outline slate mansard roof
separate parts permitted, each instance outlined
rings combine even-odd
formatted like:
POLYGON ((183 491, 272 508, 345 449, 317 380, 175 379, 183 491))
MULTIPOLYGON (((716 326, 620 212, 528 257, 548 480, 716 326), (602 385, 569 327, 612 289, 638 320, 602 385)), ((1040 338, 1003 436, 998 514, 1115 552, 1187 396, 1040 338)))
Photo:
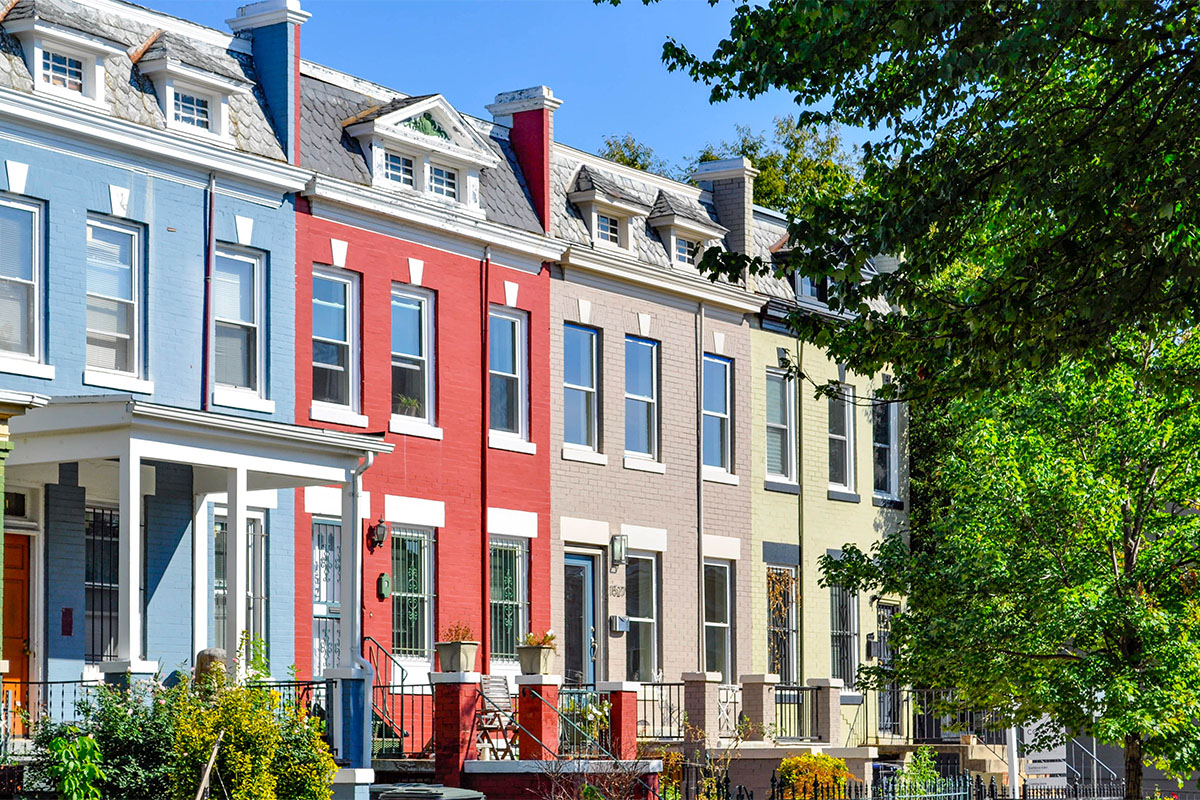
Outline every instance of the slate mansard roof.
MULTIPOLYGON (((346 121, 366 122, 426 99, 431 95, 406 96, 308 62, 302 62, 300 87, 301 105, 300 166, 326 176, 368 186, 373 183, 368 160, 357 140, 346 132, 346 121)), ((500 159, 499 166, 482 169, 480 175, 480 198, 487 220, 531 233, 542 234, 543 229, 534 209, 521 171, 503 129, 482 120, 465 117, 466 122, 481 132, 500 159)))
MULTIPOLYGON (((27 67, 20 42, 4 28, 9 23, 35 18, 49 24, 108 41, 127 51, 105 59, 106 95, 111 116, 159 130, 166 130, 166 121, 153 83, 137 69, 128 55, 143 45, 159 28, 141 22, 136 18, 65 0, 19 0, 0 24, 0 87, 26 93, 33 93, 33 79, 27 67)), ((231 47, 225 48, 170 30, 161 34, 142 58, 165 57, 220 77, 250 85, 252 92, 230 94, 228 124, 233 146, 244 152, 280 161, 285 157, 272 123, 251 56, 233 49, 231 36, 231 47)), ((148 10, 118 1, 117 7, 127 6, 143 19, 148 10)), ((212 143, 217 146, 230 145, 214 137, 212 143)), ((163 14, 164 24, 175 19, 163 14)), ((107 113, 96 107, 96 113, 107 113)))

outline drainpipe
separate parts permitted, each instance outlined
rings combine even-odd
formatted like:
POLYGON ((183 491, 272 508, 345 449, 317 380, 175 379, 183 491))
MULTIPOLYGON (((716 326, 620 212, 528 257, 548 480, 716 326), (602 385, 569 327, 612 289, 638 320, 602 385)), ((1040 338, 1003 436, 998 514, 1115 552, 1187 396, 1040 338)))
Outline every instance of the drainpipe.
POLYGON ((481 489, 480 496, 481 554, 481 672, 490 674, 490 632, 490 542, 488 532, 488 477, 490 413, 490 320, 488 299, 490 282, 490 245, 485 245, 483 252, 480 290, 481 304, 481 453, 480 471, 481 489))
POLYGON ((799 685, 805 685, 804 672, 804 612, 807 607, 804 595, 800 590, 803 585, 804 567, 804 502, 803 459, 803 419, 802 406, 804 393, 800 377, 803 373, 803 342, 797 335, 796 339, 797 357, 795 385, 796 389, 795 403, 796 413, 796 478, 799 489, 797 496, 797 529, 798 559, 794 592, 794 601, 797 608, 797 649, 796 680, 799 685))
POLYGON ((215 207, 216 173, 211 171, 208 178, 207 193, 206 239, 205 270, 203 296, 203 319, 204 333, 202 339, 201 378, 201 409, 206 411, 210 409, 209 381, 210 377, 210 343, 213 331, 213 320, 211 295, 213 274, 215 270, 215 251, 216 247, 215 226, 215 207))
POLYGON ((697 640, 698 662, 697 671, 702 672, 706 671, 704 600, 705 596, 704 569, 704 548, 703 544, 704 526, 703 438, 703 383, 704 303, 700 302, 697 309, 695 328, 696 338, 696 451, 697 541, 698 617, 698 633, 697 640))

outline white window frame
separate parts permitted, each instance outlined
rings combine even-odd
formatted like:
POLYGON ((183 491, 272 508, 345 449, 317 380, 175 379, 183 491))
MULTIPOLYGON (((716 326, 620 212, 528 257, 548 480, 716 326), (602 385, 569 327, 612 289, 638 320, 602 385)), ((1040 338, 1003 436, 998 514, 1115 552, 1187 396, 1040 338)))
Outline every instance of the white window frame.
POLYGON ((595 214, 595 238, 599 241, 611 244, 619 247, 622 246, 621 236, 622 218, 598 211, 595 214))
MULTIPOLYGON (((219 111, 213 97, 208 94, 177 86, 172 90, 172 104, 169 110, 170 119, 177 125, 184 129, 197 131, 205 133, 217 133, 217 127, 219 111), (186 116, 181 113, 182 97, 190 98, 192 104, 198 113, 200 108, 199 103, 204 103, 204 125, 189 123, 179 117, 186 116)), ((197 120, 201 119, 199 114, 195 113, 190 116, 197 120)))
MULTIPOLYGON (((659 590, 659 554, 651 551, 629 551, 627 560, 637 559, 650 562, 651 579, 652 617, 637 617, 627 613, 630 624, 637 623, 649 624, 651 631, 651 665, 648 675, 640 680, 649 683, 649 679, 658 674, 660 666, 659 642, 660 618, 661 611, 658 594, 659 590)), ((635 680, 629 674, 629 664, 626 660, 626 679, 635 680)), ((628 587, 626 587, 626 597, 628 597, 628 587)))
MULTIPOLYGON (((725 423, 721 446, 722 450, 722 465, 703 464, 706 469, 715 470, 719 472, 733 473, 732 433, 733 419, 733 359, 710 353, 704 353, 702 367, 710 362, 723 364, 725 371, 725 412, 709 411, 702 396, 701 400, 702 416, 723 419, 725 423)), ((702 388, 706 382, 701 375, 701 382, 702 388)), ((704 449, 702 440, 702 456, 704 449)))
POLYGON ((15 278, 0 278, 0 282, 16 284, 30 287, 32 302, 29 312, 32 317, 30 352, 22 353, 5 351, 0 353, 0 371, 6 371, 4 362, 11 360, 25 362, 31 365, 44 363, 43 331, 45 322, 44 317, 43 278, 43 246, 42 237, 43 203, 21 199, 0 192, 0 205, 31 213, 31 262, 30 267, 31 281, 15 278))
POLYGON ((410 155, 392 150, 385 150, 383 158, 384 175, 385 179, 395 184, 416 189, 417 177, 417 166, 418 160, 410 155))
POLYGON ((675 240, 675 261, 684 264, 692 266, 696 265, 696 260, 701 248, 701 242, 676 235, 675 240))
MULTIPOLYGON (((86 364, 87 335, 89 331, 85 318, 85 373, 138 378, 142 377, 143 319, 144 308, 141 295, 144 265, 144 230, 142 226, 124 222, 98 215, 89 214, 86 220, 87 234, 94 227, 105 228, 134 236, 131 248, 131 290, 129 302, 132 306, 132 319, 130 337, 130 370, 117 370, 98 367, 86 364)), ((95 295, 99 298, 121 302, 126 301, 101 295, 95 295)), ((85 298, 91 294, 86 287, 86 261, 85 257, 85 298)))
POLYGON ((768 367, 766 373, 767 386, 773 378, 780 380, 783 384, 785 421, 783 426, 766 420, 766 429, 784 430, 784 473, 776 473, 771 471, 769 463, 765 463, 766 474, 769 478, 788 483, 797 483, 796 456, 796 443, 795 390, 793 378, 784 370, 768 367))
POLYGON ((312 643, 313 677, 318 679, 325 670, 318 671, 319 659, 323 651, 323 642, 317 636, 317 620, 324 620, 323 624, 331 628, 334 636, 332 666, 336 666, 340 658, 338 651, 340 643, 340 620, 342 609, 341 562, 341 519, 320 515, 313 515, 310 526, 312 562, 314 571, 312 587, 313 591, 313 624, 310 628, 312 643), (333 550, 329 554, 330 558, 328 586, 318 571, 320 556, 315 528, 319 525, 338 529, 332 537, 333 550), (318 592, 323 592, 327 587, 332 597, 321 597, 327 602, 318 602, 318 592))
MULTIPOLYGON (((338 412, 359 412, 361 401, 361 354, 359 294, 361 284, 359 275, 354 272, 316 265, 312 269, 312 277, 343 283, 347 286, 347 306, 346 321, 348 344, 346 369, 349 383, 346 404, 339 404, 329 401, 313 399, 311 415, 315 418, 339 423, 338 412), (333 419, 321 415, 321 411, 327 412, 333 419)), ((313 329, 310 333, 310 342, 315 342, 318 338, 313 329)), ((311 368, 316 366, 316 361, 310 358, 311 368)), ((310 345, 310 355, 314 355, 313 349, 310 345)), ((311 299, 315 304, 315 294, 311 299)), ((351 421, 346 424, 357 424, 351 421)))
POLYGON ((264 257, 261 253, 242 248, 219 243, 216 248, 218 257, 249 263, 253 265, 253 284, 255 295, 253 306, 255 317, 253 328, 255 335, 254 351, 255 365, 255 388, 218 383, 217 379, 216 360, 217 356, 216 339, 216 328, 218 324, 247 327, 244 322, 220 319, 216 313, 215 302, 213 306, 213 327, 210 333, 213 370, 214 402, 223 405, 229 404, 236 405, 239 396, 249 401, 266 396, 264 359, 265 352, 266 304, 264 257), (218 402, 217 395, 227 402, 218 402))
POLYGON ((572 322, 565 322, 563 326, 564 334, 563 354, 564 358, 563 377, 564 405, 563 417, 564 425, 564 446, 598 452, 600 448, 599 436, 600 396, 600 388, 599 383, 600 367, 599 363, 600 351, 599 343, 600 333, 596 328, 572 322), (591 387, 569 383, 566 378, 566 362, 567 350, 565 341, 568 328, 573 328, 589 335, 591 351, 591 387), (566 442, 566 427, 567 405, 565 401, 565 393, 569 390, 581 392, 586 395, 591 411, 586 443, 566 442))
POLYGON ((429 166, 428 189, 430 193, 456 202, 459 198, 459 169, 445 165, 430 162, 429 166))
POLYGON ((650 428, 648 432, 649 453, 629 450, 626 441, 625 456, 658 462, 660 453, 659 430, 660 411, 659 406, 659 361, 661 349, 659 342, 627 333, 625 337, 626 355, 631 344, 647 348, 651 354, 651 385, 652 395, 648 397, 632 393, 629 388, 628 379, 626 377, 624 396, 626 400, 633 400, 647 403, 651 410, 650 428))
MULTIPOLYGON (((435 328, 435 298, 433 292, 406 284, 392 283, 391 302, 398 298, 419 303, 420 307, 422 337, 424 346, 420 357, 402 354, 402 358, 424 361, 425 371, 425 414, 421 417, 398 414, 391 410, 391 428, 398 430, 416 425, 431 427, 436 426, 436 383, 435 377, 436 359, 435 328)), ((393 370, 397 354, 389 348, 393 370)), ((394 398, 394 385, 391 393, 394 398)), ((389 384, 392 379, 389 373, 389 384)))
MULTIPOLYGON (((846 451, 846 461, 845 465, 846 479, 845 483, 836 483, 830 478, 829 483, 830 489, 839 491, 854 492, 856 471, 855 440, 854 387, 847 384, 838 384, 839 393, 837 402, 841 403, 845 416, 845 437, 839 437, 831 432, 827 432, 827 443, 836 440, 844 440, 846 451)), ((834 398, 828 400, 829 411, 832 415, 834 398)))
POLYGON ((872 408, 872 487, 874 496, 886 499, 897 499, 899 491, 898 486, 898 403, 882 400, 877 400, 872 408), (888 486, 886 490, 875 488, 874 471, 876 450, 881 446, 875 439, 875 411, 878 406, 882 406, 886 409, 887 417, 887 445, 882 445, 888 448, 888 486))
MULTIPOLYGON (((733 578, 733 562, 722 559, 704 559, 704 567, 717 567, 725 570, 725 602, 726 614, 724 623, 709 622, 706 614, 703 627, 705 662, 705 667, 707 671, 707 633, 710 628, 719 628, 724 629, 725 641, 725 662, 723 666, 721 683, 726 684, 732 681, 733 657, 732 653, 734 644, 733 637, 733 599, 734 595, 733 578)), ((704 596, 700 598, 703 607, 707 604, 704 596)))
POLYGON ((518 309, 505 306, 492 305, 489 309, 488 337, 489 395, 488 422, 490 436, 514 440, 529 441, 529 362, 528 358, 529 338, 528 314, 518 309), (516 432, 498 429, 491 427, 491 412, 490 381, 493 374, 517 378, 518 390, 518 428, 516 432), (510 373, 503 373, 493 370, 490 363, 491 337, 494 333, 492 321, 496 317, 515 322, 517 328, 516 345, 517 349, 514 360, 518 372, 515 376, 510 373))

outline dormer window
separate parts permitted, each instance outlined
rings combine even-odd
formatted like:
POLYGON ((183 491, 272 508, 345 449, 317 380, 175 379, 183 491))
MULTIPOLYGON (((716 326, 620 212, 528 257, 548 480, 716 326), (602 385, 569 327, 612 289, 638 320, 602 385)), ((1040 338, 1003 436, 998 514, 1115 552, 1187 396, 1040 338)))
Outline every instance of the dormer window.
POLYGON ((48 84, 81 94, 84 92, 84 68, 82 60, 66 54, 43 49, 42 54, 42 81, 48 84))
POLYGON ((800 297, 807 298, 822 303, 828 303, 830 291, 830 281, 826 278, 815 278, 804 276, 796 272, 798 292, 800 297))
POLYGON ((384 162, 385 176, 388 180, 410 187, 415 186, 414 162, 412 158, 387 151, 384 162))
POLYGON ((699 249, 699 242, 681 237, 676 237, 676 260, 677 262, 695 266, 697 253, 699 249))
POLYGON ((672 261, 676 264, 694 268, 708 241, 721 239, 727 231, 713 220, 697 199, 660 190, 647 221, 658 233, 672 261))
POLYGON ((596 238, 616 244, 620 245, 620 220, 617 218, 597 213, 596 218, 596 238))
POLYGON ((209 100, 205 97, 175 90, 174 95, 174 122, 204 130, 211 130, 210 105, 209 100))
POLYGON ((456 200, 458 195, 457 182, 457 172, 443 167, 430 165, 430 192, 456 200))

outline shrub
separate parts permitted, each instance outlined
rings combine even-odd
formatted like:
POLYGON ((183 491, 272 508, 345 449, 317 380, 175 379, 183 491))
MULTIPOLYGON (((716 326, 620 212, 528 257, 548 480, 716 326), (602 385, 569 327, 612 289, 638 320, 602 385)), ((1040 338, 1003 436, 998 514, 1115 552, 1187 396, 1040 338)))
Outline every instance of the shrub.
POLYGON ((329 800, 332 796, 331 783, 337 768, 324 738, 325 721, 309 715, 301 708, 288 709, 284 714, 280 741, 273 764, 273 770, 277 776, 277 797, 289 800, 329 800))
POLYGON ((783 786, 797 786, 804 787, 816 784, 824 786, 844 786, 851 776, 844 760, 820 753, 805 753, 800 755, 790 756, 783 759, 778 768, 778 779, 783 786))
POLYGON ((907 764, 901 770, 898 776, 901 786, 914 789, 919 789, 927 786, 935 781, 940 777, 935 764, 935 750, 929 746, 920 746, 915 751, 907 764))
POLYGON ((48 743, 49 761, 47 771, 60 795, 66 800, 100 800, 103 796, 97 785, 106 778, 101 766, 102 758, 95 740, 90 736, 82 735, 75 729, 67 729, 67 736, 57 736, 48 743))

